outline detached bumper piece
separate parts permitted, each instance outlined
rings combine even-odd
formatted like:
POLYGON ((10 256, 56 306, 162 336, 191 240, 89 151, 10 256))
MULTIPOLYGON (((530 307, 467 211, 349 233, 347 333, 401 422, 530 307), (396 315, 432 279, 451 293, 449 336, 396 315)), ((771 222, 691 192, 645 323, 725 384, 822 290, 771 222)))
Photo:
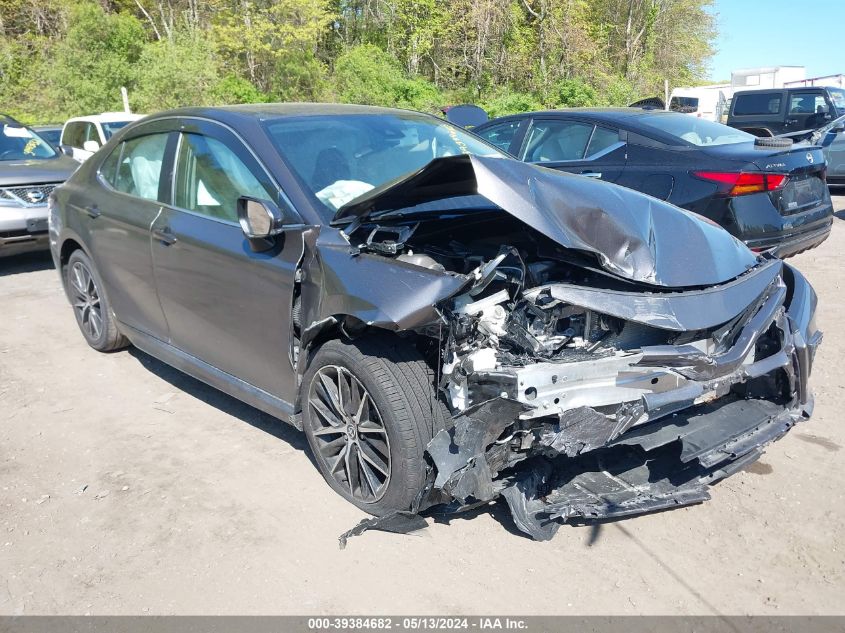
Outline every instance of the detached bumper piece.
POLYGON ((501 491, 520 530, 537 540, 549 540, 563 522, 577 523, 635 515, 699 503, 709 499, 708 486, 740 470, 758 459, 766 445, 782 437, 795 423, 809 416, 809 406, 797 411, 789 410, 765 400, 735 400, 726 404, 699 406, 672 417, 633 431, 603 449, 589 452, 574 459, 556 459, 538 458, 520 465, 519 472, 500 482, 504 486, 501 491))

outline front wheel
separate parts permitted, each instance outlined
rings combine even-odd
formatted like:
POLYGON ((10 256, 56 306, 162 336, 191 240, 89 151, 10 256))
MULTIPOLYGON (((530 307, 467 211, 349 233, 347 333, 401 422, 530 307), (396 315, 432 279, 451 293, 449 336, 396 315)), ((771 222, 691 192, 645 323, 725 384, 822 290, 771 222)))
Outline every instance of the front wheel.
POLYGON ((446 414, 435 393, 431 371, 415 349, 397 336, 370 336, 350 343, 335 340, 327 342, 317 351, 302 381, 303 422, 308 441, 322 475, 334 490, 360 508, 374 515, 412 508, 426 481, 425 449, 436 431, 444 427, 446 414))
POLYGON ((116 350, 128 346, 128 341, 120 333, 104 292, 101 280, 92 261, 82 250, 76 250, 70 255, 65 270, 65 284, 79 328, 85 339, 92 348, 104 352, 116 350))

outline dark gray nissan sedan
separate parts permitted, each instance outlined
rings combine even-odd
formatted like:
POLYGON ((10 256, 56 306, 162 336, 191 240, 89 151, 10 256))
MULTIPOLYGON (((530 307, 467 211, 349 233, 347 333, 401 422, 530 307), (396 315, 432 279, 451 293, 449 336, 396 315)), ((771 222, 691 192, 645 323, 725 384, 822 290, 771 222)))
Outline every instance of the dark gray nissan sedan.
POLYGON ((132 345, 195 377, 304 430, 320 470, 333 489, 359 507, 396 525, 433 506, 456 512, 504 496, 519 528, 536 539, 549 539, 561 523, 627 515, 702 502, 710 485, 750 463, 813 409, 808 376, 821 335, 814 323, 815 293, 797 269, 766 255, 756 255, 726 231, 701 217, 632 190, 515 161, 466 131, 426 114, 355 106, 293 104, 183 109, 146 117, 119 132, 50 197, 51 250, 82 334, 93 348, 105 352, 132 345))

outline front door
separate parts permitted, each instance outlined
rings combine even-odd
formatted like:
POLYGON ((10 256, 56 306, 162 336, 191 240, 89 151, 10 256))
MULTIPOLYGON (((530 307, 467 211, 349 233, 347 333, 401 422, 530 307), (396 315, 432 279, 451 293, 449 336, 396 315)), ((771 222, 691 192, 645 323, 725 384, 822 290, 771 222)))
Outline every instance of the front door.
POLYGON ((610 182, 614 182, 619 178, 626 164, 626 144, 622 134, 617 130, 601 126, 597 126, 589 122, 557 118, 559 119, 535 119, 526 134, 521 155, 522 160, 543 166, 610 182))
POLYGON ((293 402, 296 386, 290 353, 292 296, 295 270, 303 249, 301 224, 276 237, 275 249, 253 253, 237 221, 236 204, 240 195, 280 202, 280 190, 240 140, 224 127, 206 121, 183 124, 177 152, 171 205, 166 207, 153 225, 152 249, 158 292, 170 330, 171 343, 179 349, 223 371, 288 402, 293 402))

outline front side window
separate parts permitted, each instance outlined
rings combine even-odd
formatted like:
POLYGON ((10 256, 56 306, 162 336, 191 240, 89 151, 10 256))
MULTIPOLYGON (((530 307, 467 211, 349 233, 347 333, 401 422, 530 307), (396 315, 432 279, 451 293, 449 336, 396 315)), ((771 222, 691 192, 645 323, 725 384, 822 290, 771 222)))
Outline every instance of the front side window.
POLYGON ((789 105, 789 114, 813 114, 817 113, 819 107, 827 109, 825 100, 822 94, 817 92, 812 92, 808 93, 794 93, 790 96, 789 105))
POLYGON ((521 120, 511 120, 487 128, 476 132, 477 134, 503 151, 508 151, 519 128, 521 120))
POLYGON ((176 175, 175 206, 214 218, 237 222, 237 199, 244 196, 272 201, 275 197, 270 189, 261 182, 236 154, 233 150, 217 139, 197 134, 183 134, 179 152, 176 175))
POLYGON ((27 128, 4 123, 0 129, 0 161, 24 160, 33 159, 46 159, 55 157, 56 153, 50 145, 36 134, 27 128))
POLYGON ((85 138, 85 128, 83 123, 79 122, 71 122, 66 125, 62 138, 62 142, 70 147, 81 148, 85 138))
POLYGON ((584 158, 593 130, 594 125, 572 121, 541 121, 535 121, 530 132, 523 160, 531 162, 552 162, 580 160, 584 158))
POLYGON ((845 113, 845 90, 841 89, 837 89, 829 88, 828 93, 835 107, 840 114, 845 113))
POLYGON ((100 172, 103 178, 117 191, 149 200, 158 200, 162 166, 168 138, 167 132, 134 138, 124 142, 114 149, 101 167, 100 172))

